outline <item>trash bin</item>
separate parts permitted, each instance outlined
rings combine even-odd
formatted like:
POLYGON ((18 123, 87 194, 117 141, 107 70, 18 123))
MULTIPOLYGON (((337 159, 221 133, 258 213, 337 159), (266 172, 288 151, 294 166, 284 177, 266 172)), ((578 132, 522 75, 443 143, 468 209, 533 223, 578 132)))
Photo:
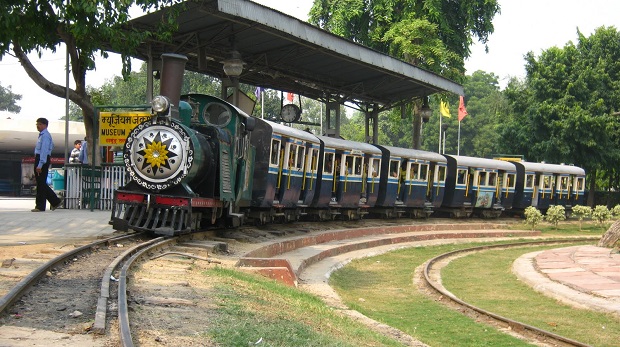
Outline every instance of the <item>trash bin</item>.
POLYGON ((53 190, 64 190, 65 188, 64 176, 60 175, 58 171, 54 171, 54 173, 52 179, 53 186, 53 190))

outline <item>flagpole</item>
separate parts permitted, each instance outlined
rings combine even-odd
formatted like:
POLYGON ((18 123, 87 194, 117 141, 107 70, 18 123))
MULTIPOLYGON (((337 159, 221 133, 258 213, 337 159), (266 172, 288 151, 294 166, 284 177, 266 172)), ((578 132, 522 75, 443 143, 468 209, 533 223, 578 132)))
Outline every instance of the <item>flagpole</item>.
POLYGON ((460 139, 461 125, 461 121, 459 120, 458 124, 458 128, 457 145, 457 155, 460 155, 460 139))
POLYGON ((442 136, 442 115, 440 111, 440 115, 439 132, 439 144, 438 153, 441 154, 441 150, 442 136))

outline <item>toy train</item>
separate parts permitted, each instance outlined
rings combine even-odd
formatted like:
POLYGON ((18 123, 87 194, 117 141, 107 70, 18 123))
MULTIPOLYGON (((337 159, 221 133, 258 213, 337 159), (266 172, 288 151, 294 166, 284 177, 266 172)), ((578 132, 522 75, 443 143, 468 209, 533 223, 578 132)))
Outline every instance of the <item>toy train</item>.
POLYGON ((550 205, 562 205, 568 208, 584 202, 585 174, 583 169, 569 165, 509 161, 439 154, 425 151, 364 143, 316 135, 269 121, 252 117, 225 101, 209 95, 194 94, 179 96, 185 56, 164 55, 161 94, 152 101, 152 118, 138 125, 127 137, 123 157, 130 179, 128 184, 115 191, 111 222, 116 230, 144 230, 163 235, 175 235, 205 229, 215 225, 233 227, 246 223, 263 224, 275 221, 294 221, 302 219, 327 220, 336 218, 359 219, 369 214, 386 218, 405 217, 424 218, 435 212, 457 217, 496 217, 507 211, 521 212, 530 205, 545 211, 550 205))

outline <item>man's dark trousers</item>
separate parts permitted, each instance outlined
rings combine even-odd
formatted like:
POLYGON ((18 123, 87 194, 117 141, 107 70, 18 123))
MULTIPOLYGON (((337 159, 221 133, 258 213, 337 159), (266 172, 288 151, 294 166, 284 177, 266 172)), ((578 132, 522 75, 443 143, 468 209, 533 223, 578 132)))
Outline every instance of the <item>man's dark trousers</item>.
POLYGON ((36 185, 37 189, 35 202, 36 208, 44 212, 46 208, 46 199, 50 204, 51 206, 55 206, 59 205, 61 201, 51 188, 47 184, 47 179, 49 168, 51 158, 48 155, 46 163, 42 167, 40 175, 36 170, 40 158, 38 154, 35 157, 34 171, 36 179, 36 185))

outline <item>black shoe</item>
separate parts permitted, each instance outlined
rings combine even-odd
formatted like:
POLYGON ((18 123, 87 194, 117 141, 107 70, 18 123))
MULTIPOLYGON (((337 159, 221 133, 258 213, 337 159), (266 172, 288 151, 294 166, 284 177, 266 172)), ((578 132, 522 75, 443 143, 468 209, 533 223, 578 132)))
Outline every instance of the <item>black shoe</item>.
POLYGON ((64 198, 60 198, 60 200, 58 204, 54 206, 50 206, 52 207, 50 209, 53 211, 62 206, 64 201, 64 198))

